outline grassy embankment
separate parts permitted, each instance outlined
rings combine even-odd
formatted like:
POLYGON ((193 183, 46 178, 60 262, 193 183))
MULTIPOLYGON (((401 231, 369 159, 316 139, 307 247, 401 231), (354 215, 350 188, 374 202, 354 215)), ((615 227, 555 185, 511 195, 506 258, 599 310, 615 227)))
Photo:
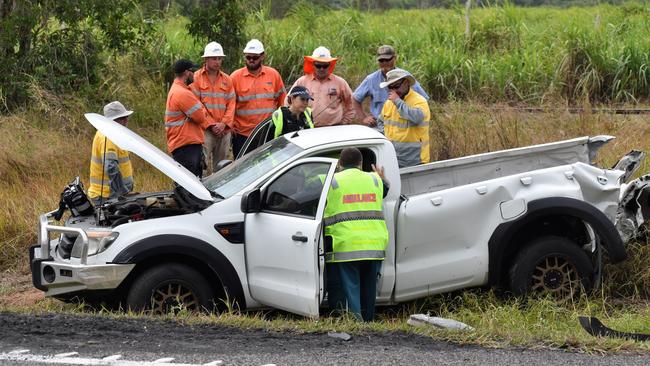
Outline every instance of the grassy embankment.
MULTIPOLYGON (((350 11, 320 14, 306 7, 296 11, 292 17, 279 21, 268 20, 263 13, 252 15, 248 35, 261 38, 267 47, 268 63, 279 69, 288 82, 300 75, 302 55, 323 43, 342 59, 336 69, 354 88, 366 73, 374 69, 373 52, 377 45, 390 42, 398 47, 401 66, 412 71, 433 97, 432 156, 441 159, 586 135, 611 134, 619 137, 601 152, 599 162, 610 167, 620 156, 632 148, 649 150, 647 117, 592 114, 572 115, 554 108, 569 102, 581 104, 587 101, 630 102, 647 100, 650 42, 646 36, 650 12, 642 6, 601 7, 564 10, 511 8, 478 10, 473 13, 474 36, 468 41, 464 40, 462 14, 448 10, 390 11, 384 14, 367 14, 350 11), (494 111, 487 104, 494 102, 503 107, 508 103, 549 106, 549 114, 529 114, 507 109, 494 111)), ((26 247, 36 240, 35 221, 38 214, 56 208, 61 188, 77 174, 87 181, 90 144, 94 132, 81 116, 86 111, 99 111, 103 103, 117 98, 136 111, 129 126, 163 149, 165 136, 160 124, 166 93, 165 83, 157 73, 142 73, 128 54, 111 60, 96 96, 65 96, 49 94, 37 85, 30 87, 33 98, 29 108, 0 118, 0 197, 3 208, 0 218, 0 267, 7 279, 26 272, 26 247)), ((580 348, 592 351, 646 349, 647 345, 619 340, 595 340, 578 330, 576 315, 589 313, 604 318, 609 325, 630 331, 650 331, 650 317, 646 305, 650 292, 650 253, 645 245, 636 245, 630 262, 609 269, 604 290, 576 303, 559 306, 540 299, 522 303, 500 300, 480 291, 469 291, 454 297, 438 296, 384 313, 381 321, 367 326, 333 318, 317 322, 281 316, 226 314, 218 317, 182 318, 188 321, 207 321, 225 324, 305 331, 337 329, 351 331, 407 329, 403 322, 409 312, 428 312, 461 320, 478 329, 471 333, 447 333, 440 331, 422 331, 437 338, 496 346, 518 345, 580 348)), ((182 20, 172 20, 164 27, 167 37, 160 54, 171 60, 180 54, 199 59, 201 45, 192 45, 182 30, 182 20)), ((137 190, 144 191, 166 189, 170 182, 136 157, 135 162, 137 190)), ((52 300, 40 300, 32 305, 12 306, 0 302, 0 307, 23 311, 79 310, 52 300)), ((0 297, 8 298, 16 295, 16 284, 2 282, 0 297)), ((649 171, 647 162, 640 170, 649 171)))

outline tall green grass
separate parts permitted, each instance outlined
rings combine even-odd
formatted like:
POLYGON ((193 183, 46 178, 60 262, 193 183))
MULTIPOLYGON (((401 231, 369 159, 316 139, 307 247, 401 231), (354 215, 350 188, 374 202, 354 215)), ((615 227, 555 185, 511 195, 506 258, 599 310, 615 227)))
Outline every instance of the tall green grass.
POLYGON ((353 88, 370 72, 376 69, 375 50, 381 44, 392 44, 398 49, 400 66, 411 71, 436 101, 470 100, 490 103, 500 101, 532 103, 536 104, 554 101, 581 103, 586 99, 592 102, 628 103, 647 99, 650 95, 648 67, 650 63, 650 38, 646 36, 650 26, 650 4, 634 2, 619 6, 606 5, 565 9, 553 8, 521 8, 510 5, 473 9, 471 15, 471 37, 464 36, 464 13, 461 9, 391 10, 379 13, 366 13, 353 10, 327 11, 300 2, 283 20, 272 20, 264 9, 250 16, 247 32, 250 37, 260 38, 265 43, 268 63, 279 69, 286 81, 292 82, 302 74, 302 57, 321 44, 327 47, 340 59, 335 72, 347 79, 353 88))

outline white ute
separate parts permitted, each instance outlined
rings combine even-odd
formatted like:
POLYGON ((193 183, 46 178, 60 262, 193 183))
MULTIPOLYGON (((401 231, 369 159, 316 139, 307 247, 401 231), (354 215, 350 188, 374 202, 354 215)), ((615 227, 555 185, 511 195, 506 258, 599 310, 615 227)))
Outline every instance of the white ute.
POLYGON ((382 134, 364 126, 336 126, 291 133, 257 147, 248 142, 248 153, 202 181, 134 132, 97 114, 85 114, 90 123, 120 147, 140 156, 177 183, 172 191, 136 195, 102 204, 89 215, 70 215, 61 226, 53 224, 54 211, 40 216, 39 242, 29 250, 34 286, 62 300, 82 299, 91 303, 101 301, 129 308, 166 312, 183 307, 195 309, 235 305, 242 309, 271 307, 316 318, 325 295, 325 272, 322 219, 328 189, 337 164, 336 156, 344 147, 355 146, 363 152, 365 171, 374 163, 383 166, 390 188, 383 205, 390 238, 378 285, 377 303, 392 304, 458 289, 480 286, 493 286, 515 294, 545 290, 565 299, 581 287, 589 288, 598 284, 603 248, 613 264, 626 259, 626 251, 616 224, 620 221, 633 226, 642 185, 631 183, 629 192, 622 192, 634 166, 629 154, 618 169, 604 169, 592 165, 596 149, 613 137, 588 137, 476 155, 399 169, 393 146, 382 134), (623 196, 628 207, 618 207, 623 196))

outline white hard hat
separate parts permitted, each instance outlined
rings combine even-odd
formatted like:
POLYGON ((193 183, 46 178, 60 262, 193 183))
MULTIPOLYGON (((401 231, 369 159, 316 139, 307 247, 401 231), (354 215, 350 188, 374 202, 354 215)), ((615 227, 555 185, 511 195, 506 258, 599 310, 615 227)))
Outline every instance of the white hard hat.
POLYGON ((103 109, 104 115, 107 119, 113 120, 131 115, 133 111, 126 110, 123 104, 118 101, 114 101, 105 105, 103 109))
POLYGON ((332 59, 331 55, 330 50, 323 46, 319 46, 314 50, 312 54, 312 58, 319 59, 332 59))
POLYGON ((264 47, 262 43, 262 42, 257 39, 251 39, 246 45, 244 49, 243 53, 258 54, 264 53, 264 47))
POLYGON ((203 58, 208 57, 224 57, 225 55, 222 47, 219 43, 215 42, 211 42, 206 45, 206 46, 204 50, 203 58))

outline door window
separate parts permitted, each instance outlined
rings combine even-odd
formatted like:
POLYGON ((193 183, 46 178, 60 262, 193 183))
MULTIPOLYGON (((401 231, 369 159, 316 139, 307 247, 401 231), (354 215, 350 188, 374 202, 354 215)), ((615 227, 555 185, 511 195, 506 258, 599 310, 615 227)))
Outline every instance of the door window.
POLYGON ((270 116, 258 124, 246 141, 242 149, 239 154, 236 158, 238 159, 266 143, 267 142, 273 140, 273 136, 270 135, 270 128, 272 121, 270 116))
POLYGON ((316 217, 317 210, 325 179, 330 168, 330 164, 326 163, 315 163, 301 164, 293 167, 284 173, 266 188, 262 204, 262 210, 272 212, 302 216, 312 218, 316 217))

